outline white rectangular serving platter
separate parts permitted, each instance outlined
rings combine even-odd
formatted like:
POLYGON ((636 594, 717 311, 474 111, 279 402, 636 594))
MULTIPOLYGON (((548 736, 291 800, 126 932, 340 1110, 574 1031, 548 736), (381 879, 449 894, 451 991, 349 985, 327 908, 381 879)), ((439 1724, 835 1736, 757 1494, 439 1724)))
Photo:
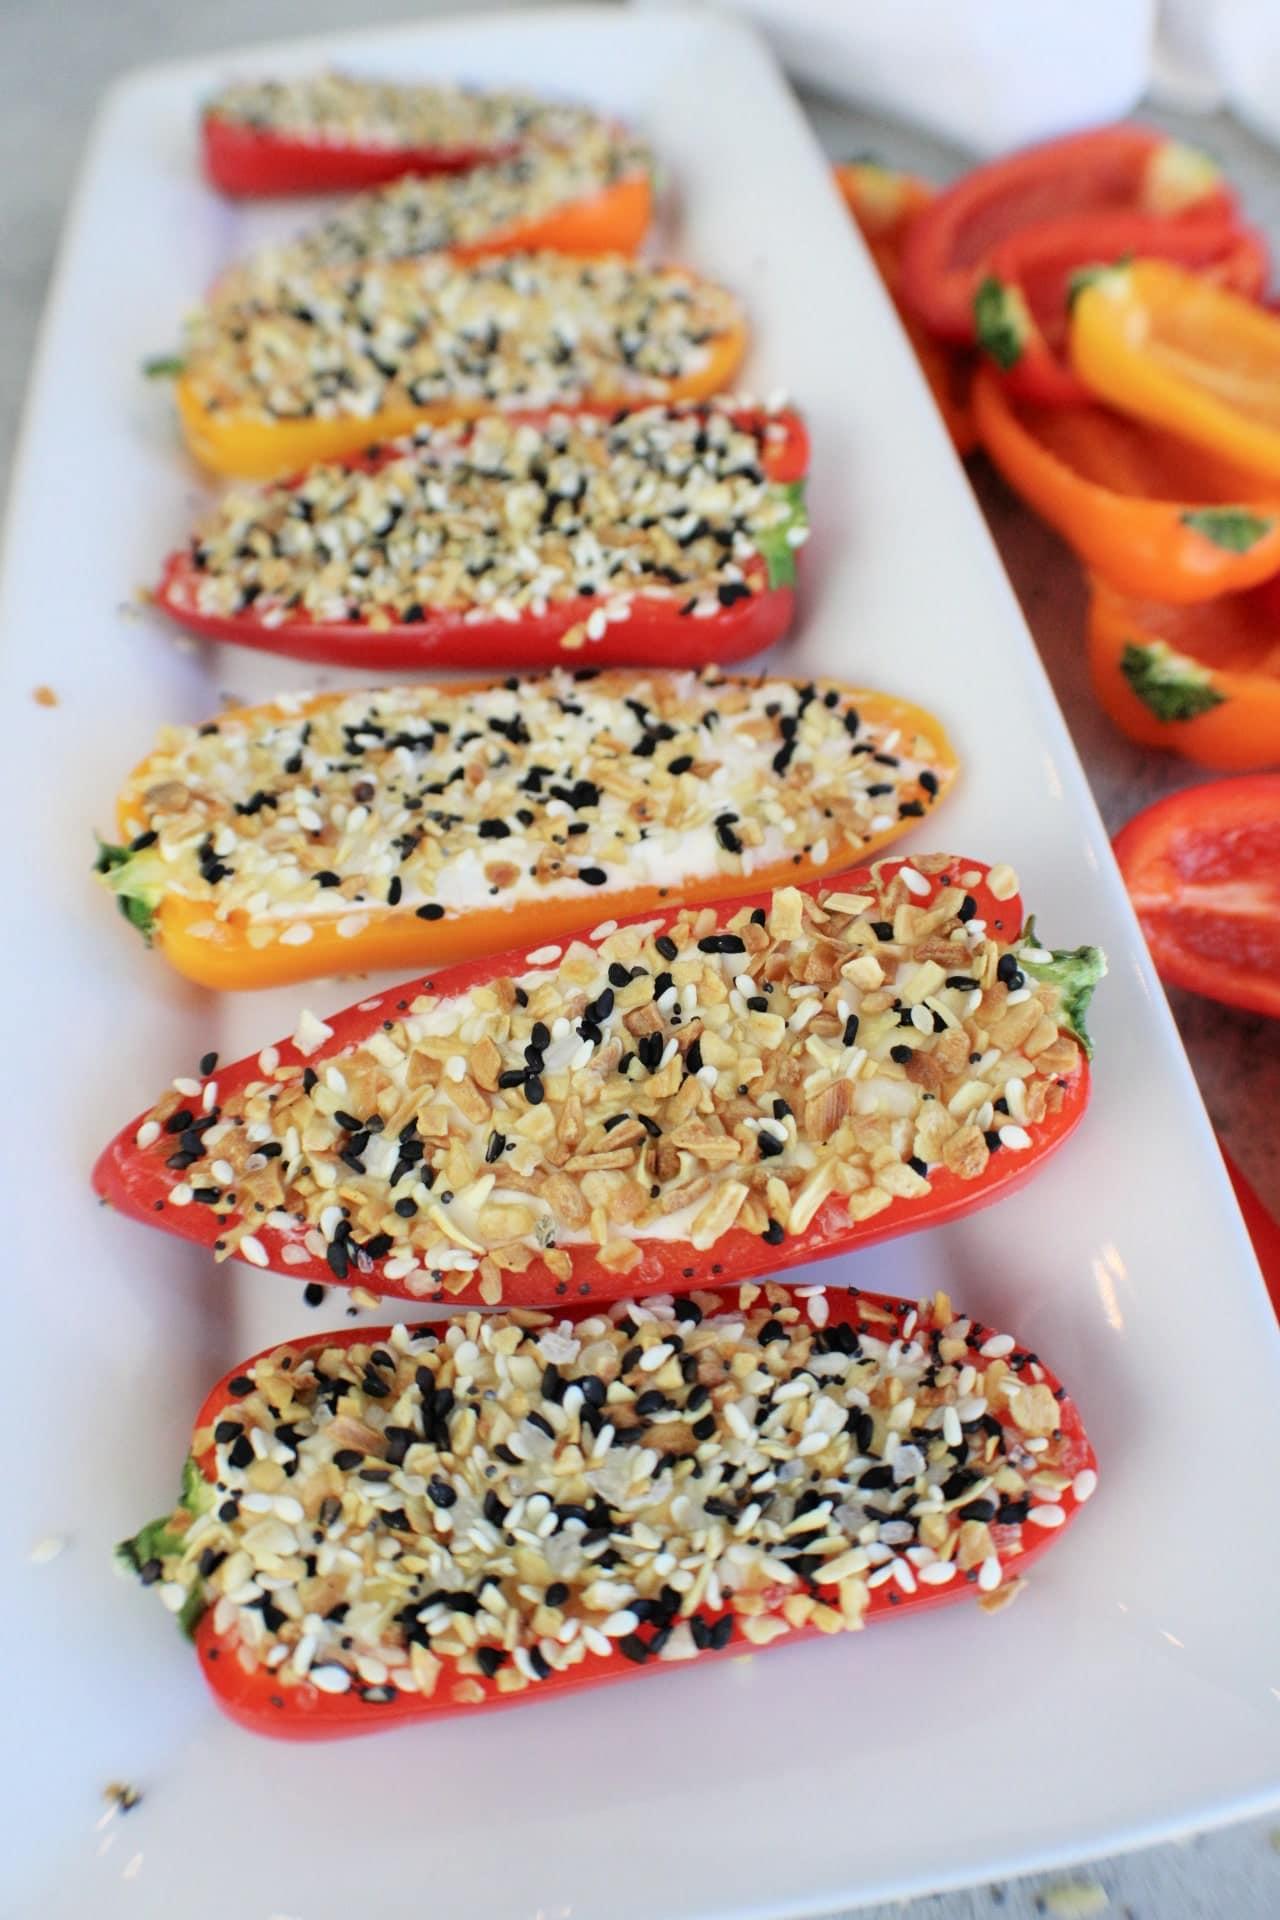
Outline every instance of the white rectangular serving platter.
POLYGON ((704 13, 572 9, 355 34, 143 71, 112 90, 94 137, 48 310, 14 488, 2 601, 9 785, 4 1237, 7 1307, 4 1610, 6 1763, 2 1905, 14 1915, 319 1920, 387 1906, 454 1920, 676 1920, 792 1916, 1039 1867, 1262 1809, 1280 1794, 1280 1544, 1273 1496, 1280 1472, 1280 1344, 1198 1099, 1067 735, 978 512, 808 128, 767 53, 747 30, 704 13), (652 138, 672 181, 671 249, 742 290, 757 340, 748 384, 789 388, 810 414, 815 444, 801 629, 778 663, 900 691, 943 715, 964 758, 960 790, 926 831, 932 846, 1014 863, 1049 941, 1104 943, 1113 969, 1096 1002, 1096 1099, 1082 1131, 1033 1185, 991 1212, 828 1266, 826 1279, 918 1295, 944 1285, 964 1307, 1042 1350, 1078 1395, 1103 1462, 1100 1492, 1012 1609, 991 1620, 972 1607, 499 1716, 412 1727, 350 1746, 295 1747, 252 1739, 216 1714, 190 1653, 152 1598, 112 1575, 111 1543, 169 1504, 198 1399, 223 1368, 273 1339, 342 1318, 341 1294, 309 1313, 294 1283, 211 1260, 96 1208, 87 1172, 106 1135, 209 1047, 228 1057, 289 1031, 300 1000, 323 1011, 356 996, 350 982, 222 1002, 186 986, 136 942, 89 879, 93 826, 110 831, 114 789, 161 724, 307 680, 306 671, 246 653, 182 647, 133 601, 202 498, 179 447, 167 397, 137 372, 220 268, 279 218, 219 202, 197 177, 196 104, 223 77, 332 63, 376 73, 516 84, 591 100, 631 119, 652 138), (110 1819, 100 1793, 113 1778, 141 1786, 142 1805, 110 1819))

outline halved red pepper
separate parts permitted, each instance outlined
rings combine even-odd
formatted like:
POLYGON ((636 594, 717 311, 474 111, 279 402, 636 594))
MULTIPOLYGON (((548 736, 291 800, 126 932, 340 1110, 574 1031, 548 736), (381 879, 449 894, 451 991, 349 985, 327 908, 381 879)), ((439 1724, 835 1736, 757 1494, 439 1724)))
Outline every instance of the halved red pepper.
POLYGON ((1013 234, 1051 222, 1127 212, 1172 219, 1232 216, 1235 201, 1210 161, 1151 129, 1118 124, 1047 142, 976 168, 940 194, 911 222, 902 257, 902 292, 907 303, 938 336, 964 344, 975 339, 974 297, 990 270, 994 250, 1013 234))
POLYGON ((1115 838, 1115 853, 1157 971, 1165 982, 1242 1009, 1280 1019, 1280 774, 1260 774, 1211 782, 1169 795, 1132 818, 1115 838))
MULTIPOLYGON (((819 901, 866 897, 860 909, 831 908, 832 913, 897 913, 896 901, 925 911, 945 891, 962 896, 951 910, 962 926, 978 922, 988 938, 1015 952, 1001 960, 1004 989, 1022 991, 1028 979, 1058 987, 1058 1040, 1067 1040, 1061 1063, 1045 1051, 1043 1073, 1053 1075, 1044 1113, 1004 1142, 997 1116, 973 1165, 953 1169, 944 1158, 928 1168, 923 1187, 900 1181, 896 1198, 879 1192, 875 1209, 864 1213, 828 1179, 803 1218, 784 1228, 771 1215, 763 1231, 749 1231, 735 1219, 697 1235, 697 1213, 689 1228, 695 1238, 638 1234, 620 1264, 606 1245, 570 1237, 550 1251, 532 1251, 524 1267, 488 1275, 484 1259, 435 1273, 417 1263, 415 1273, 401 1273, 405 1249, 384 1232, 371 1255, 354 1238, 343 1239, 339 1261, 305 1217, 258 1206, 248 1219, 236 1210, 233 1173, 192 1172, 191 1180, 223 1179, 230 1207, 215 1211, 221 1199, 195 1205, 187 1171, 217 1151, 201 1147, 199 1132, 249 1087, 282 1075, 293 1084, 309 1070, 313 1077, 344 1054, 371 1040, 409 1011, 418 995, 433 995, 435 1002, 464 996, 492 983, 518 981, 529 969, 557 965, 563 952, 559 946, 506 953, 442 969, 431 976, 370 995, 328 1019, 315 1044, 304 1047, 301 1034, 206 1076, 198 1094, 192 1081, 189 1096, 174 1093, 130 1122, 103 1151, 92 1174, 95 1190, 116 1209, 139 1221, 309 1282, 343 1278, 387 1296, 416 1299, 447 1296, 457 1301, 524 1306, 565 1298, 613 1299, 681 1287, 709 1272, 743 1279, 867 1246, 905 1232, 950 1222, 1024 1185, 1071 1134, 1083 1116, 1090 1092, 1084 1012, 1106 965, 1095 947, 1049 955, 1024 933, 1022 905, 1013 874, 953 855, 926 859, 927 874, 900 857, 795 890, 819 901), (248 1249, 240 1237, 251 1227, 248 1249)), ((686 917, 680 930, 684 940, 733 938, 735 953, 746 951, 739 935, 724 935, 724 929, 779 912, 782 895, 754 894, 702 910, 695 923, 686 917)), ((627 923, 645 929, 643 939, 655 939, 680 917, 676 908, 627 923)), ((537 1064, 503 1073, 509 1086, 542 1072, 542 1049, 552 1041, 546 1030, 538 1038, 537 1064)), ((469 1235, 441 1225, 453 1241, 479 1256, 486 1250, 469 1235)), ((896 1023, 919 1028, 909 1009, 894 1001, 896 1023)), ((934 1039, 947 1028, 940 1013, 923 1022, 934 1039)), ((973 987, 960 970, 970 947, 955 944, 957 978, 973 987)), ((912 1063, 912 1047, 904 1041, 892 1057, 912 1063)), ((492 1107, 492 1140, 507 1142, 492 1107)), ((948 1087, 959 1069, 950 1068, 937 1084, 948 1087)), ((627 1082, 636 1088, 635 1100, 643 1107, 643 1082, 627 1082)), ((844 1048, 857 1046, 856 1018, 844 1048)), ((764 1168, 781 1150, 775 1141, 768 1158, 760 1154, 764 1168)), ((618 923, 609 922, 599 938, 611 939, 618 923)), ((380 1207, 389 1219, 392 1185, 380 1207)), ((535 1105, 544 1101, 543 1081, 538 1078, 535 1105)), ((687 1080, 695 1068, 681 1060, 679 1069, 687 1080)), ((595 1020, 597 1003, 591 1001, 586 1019, 595 1020)), ((611 985, 606 996, 612 1014, 615 995, 611 985)), ((356 1133, 364 1151, 370 1135, 356 1133)), ((587 1005, 585 989, 577 988, 580 1004, 587 1005)), ((498 1145, 493 1158, 500 1161, 506 1145, 498 1145)), ((661 1041, 655 1051, 672 1058, 661 1041)))
MULTIPOLYGON (((501 1673, 467 1671, 461 1690, 446 1660, 429 1696, 383 1683, 326 1692, 309 1680, 284 1680, 263 1664, 242 1665, 235 1631, 219 1632, 212 1607, 196 1615, 193 1635, 202 1673, 220 1709, 248 1731, 291 1741, 346 1738, 415 1720, 431 1720, 552 1698, 662 1670, 661 1639, 634 1634, 607 1653, 594 1653, 515 1692, 504 1689, 501 1673)), ((943 1583, 883 1581, 867 1594, 860 1624, 926 1611, 970 1596, 998 1607, 1078 1514, 1097 1486, 1097 1461, 1076 1405, 1040 1358, 997 1338, 998 1358, 987 1351, 990 1329, 964 1321, 969 1330, 961 1342, 964 1358, 980 1382, 991 1367, 1052 1394, 1058 1405, 1051 1459, 1057 1487, 1030 1511, 1027 1497, 1012 1503, 1019 1517, 989 1519, 989 1536, 997 1562, 997 1585, 980 1581, 977 1566, 943 1583)), ((231 1370, 208 1395, 197 1416, 181 1506, 194 1515, 212 1503, 215 1469, 211 1430, 224 1418, 234 1419, 253 1367, 272 1352, 298 1358, 359 1343, 374 1347, 390 1338, 394 1329, 362 1327, 311 1335, 270 1350, 231 1370)), ((779 1308, 797 1306, 816 1328, 850 1328, 858 1337, 934 1341, 954 1320, 945 1294, 923 1303, 840 1289, 823 1293, 821 1317, 813 1316, 814 1301, 770 1289, 779 1308)), ((694 1660, 736 1657, 779 1642, 794 1643, 839 1629, 840 1620, 787 1619, 788 1596, 802 1597, 805 1588, 780 1584, 755 1596, 777 1627, 753 1643, 730 1599, 714 1606, 704 1602, 680 1617, 713 1643, 695 1648, 694 1660)), ((991 1405, 991 1439, 1003 1430, 1016 1450, 1023 1439, 1009 1399, 1000 1393, 991 1405)), ((723 1293, 701 1290, 696 1297, 702 1314, 740 1311, 739 1289, 723 1293)), ((158 1526, 119 1549, 122 1565, 139 1572, 139 1555, 153 1553, 158 1526)), ((580 1321, 594 1310, 578 1303, 556 1311, 557 1320, 580 1321)))
POLYGON ((202 161, 207 179, 221 192, 232 197, 262 197, 340 192, 383 184, 409 174, 428 175, 463 171, 508 157, 518 149, 516 140, 494 145, 425 146, 361 145, 290 137, 209 111, 202 116, 200 126, 202 161))
POLYGON ((1156 258, 1173 262, 1251 300, 1260 297, 1268 271, 1267 247, 1260 233, 1236 223, 1228 214, 1170 219, 1146 212, 1102 211, 1061 219, 1015 231, 991 250, 985 275, 974 298, 977 341, 1000 369, 1004 382, 1018 398, 1046 406, 1087 406, 1095 397, 1070 364, 1067 348, 1070 305, 1080 286, 1094 269, 1134 258, 1156 258))
MULTIPOLYGON (((380 670, 431 667, 529 669, 573 662, 586 621, 603 604, 599 595, 544 599, 539 609, 523 605, 515 619, 485 612, 482 605, 444 609, 426 606, 415 623, 388 613, 385 625, 363 620, 322 622, 290 610, 267 619, 257 601, 242 613, 228 616, 203 613, 196 602, 200 579, 194 540, 168 557, 152 603, 186 629, 210 639, 313 662, 380 670)), ((804 531, 803 488, 810 448, 804 422, 792 411, 775 414, 733 407, 726 409, 737 426, 760 434, 760 464, 769 481, 789 494, 786 530, 742 567, 749 592, 696 622, 679 614, 687 595, 631 589, 624 596, 630 609, 626 620, 609 620, 600 639, 592 638, 581 655, 594 667, 645 665, 659 660, 667 670, 737 662, 770 646, 790 629, 794 608, 794 546, 787 543, 788 529, 798 542, 804 531)), ((411 442, 392 442, 335 464, 348 470, 373 472, 403 457, 411 442)), ((540 426, 555 416, 545 411, 515 417, 540 426)), ((279 484, 292 491, 307 477, 303 472, 279 484)), ((683 409, 705 419, 707 407, 683 409)))

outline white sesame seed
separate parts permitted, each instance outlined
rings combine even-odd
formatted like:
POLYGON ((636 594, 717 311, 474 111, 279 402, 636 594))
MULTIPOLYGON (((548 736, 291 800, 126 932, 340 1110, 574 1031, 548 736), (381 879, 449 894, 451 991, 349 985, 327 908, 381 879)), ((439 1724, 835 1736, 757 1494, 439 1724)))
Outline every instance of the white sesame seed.
POLYGON ((1045 1503, 1035 1506, 1029 1510, 1027 1518, 1030 1523, 1041 1528, 1051 1530, 1059 1528, 1064 1524, 1066 1517, 1064 1509, 1059 1505, 1045 1503))
POLYGON ((269 1257, 260 1240, 252 1235, 247 1235, 240 1241, 238 1251, 245 1260, 258 1267, 265 1268, 269 1266, 269 1257))
POLYGON ((1025 1150, 1031 1147, 1032 1141, 1028 1132, 1020 1126, 1012 1125, 1004 1125, 999 1130, 998 1136, 1003 1147, 1015 1150, 1025 1150))
POLYGON ((309 1675, 310 1683, 323 1692, 333 1694, 340 1694, 349 1690, 352 1678, 345 1668, 337 1665, 326 1665, 319 1667, 312 1667, 309 1675))
POLYGON ((140 1149, 144 1150, 152 1145, 160 1136, 162 1131, 159 1123, 153 1120, 148 1120, 139 1127, 135 1135, 135 1145, 140 1149))
POLYGON ((899 869, 898 876, 910 892, 918 897, 927 897, 931 890, 930 882, 916 870, 907 864, 899 869))
POLYGON ((1005 1334, 992 1335, 978 1350, 983 1357, 992 1359, 1005 1357, 1015 1348, 1015 1342, 1012 1336, 1005 1334))
POLYGON ((1092 1469, 1083 1469, 1074 1476, 1072 1484, 1072 1492, 1076 1500, 1082 1503, 1088 1500, 1096 1490, 1098 1479, 1097 1473, 1092 1469))

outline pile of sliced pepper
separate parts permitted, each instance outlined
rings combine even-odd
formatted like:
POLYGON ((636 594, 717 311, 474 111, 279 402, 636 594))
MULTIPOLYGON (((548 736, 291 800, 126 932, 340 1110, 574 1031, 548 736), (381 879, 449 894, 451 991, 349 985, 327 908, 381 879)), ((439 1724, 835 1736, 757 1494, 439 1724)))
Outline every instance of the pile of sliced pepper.
POLYGON ((875 258, 926 350, 986 356, 970 387, 974 434, 1006 480, 1071 545, 1091 575, 1089 654, 1094 685, 1107 712, 1130 737, 1227 770, 1280 763, 1280 588, 1268 586, 1280 576, 1280 319, 1265 301, 1268 252, 1211 162, 1152 131, 1121 125, 1072 136, 979 168, 939 194, 867 167, 839 169, 840 184, 868 235, 875 258))

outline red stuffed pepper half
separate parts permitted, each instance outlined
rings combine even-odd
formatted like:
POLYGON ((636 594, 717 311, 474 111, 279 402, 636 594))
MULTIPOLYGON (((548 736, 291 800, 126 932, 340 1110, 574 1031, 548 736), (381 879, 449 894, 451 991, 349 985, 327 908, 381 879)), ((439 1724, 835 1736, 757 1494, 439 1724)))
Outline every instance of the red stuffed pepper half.
POLYGON ((318 465, 285 481, 231 490, 187 544, 169 557, 153 602, 182 626, 210 638, 314 661, 371 669, 651 664, 691 668, 741 660, 783 637, 793 618, 797 551, 808 535, 803 495, 809 444, 800 417, 725 402, 597 415, 502 415, 430 428, 345 461, 318 465))
POLYGON ((222 1709, 249 1730, 288 1739, 338 1738, 408 1721, 541 1699, 682 1663, 838 1632, 960 1598, 997 1611, 1017 1595, 1028 1568, 1096 1489, 1096 1464, 1076 1409, 1039 1357, 955 1311, 944 1294, 922 1305, 849 1292, 748 1285, 596 1310, 466 1316, 452 1321, 313 1335, 259 1356, 220 1381, 199 1413, 178 1507, 122 1545, 117 1554, 194 1636, 202 1671, 222 1709))
POLYGON ((812 886, 597 926, 584 936, 456 966, 377 994, 324 1021, 303 1010, 291 1036, 236 1064, 178 1080, 106 1147, 93 1176, 99 1194, 121 1212, 262 1268, 400 1297, 515 1306, 648 1295, 722 1274, 751 1278, 956 1218, 1022 1185, 1074 1129, 1089 1098, 1084 1010, 1105 963, 1095 947, 1051 953, 1026 926, 1014 872, 949 854, 889 859, 812 886))

